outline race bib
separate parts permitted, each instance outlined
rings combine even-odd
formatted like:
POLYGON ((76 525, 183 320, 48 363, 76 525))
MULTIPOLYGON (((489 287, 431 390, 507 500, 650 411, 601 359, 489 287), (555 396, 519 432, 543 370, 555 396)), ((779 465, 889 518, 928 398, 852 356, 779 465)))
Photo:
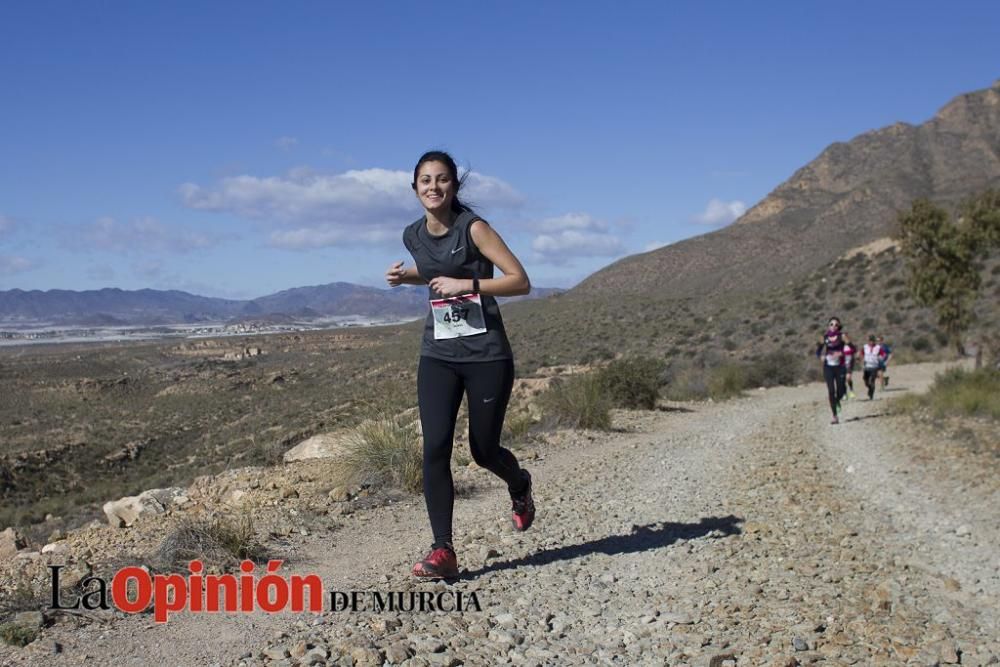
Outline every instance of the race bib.
POLYGON ((438 299, 430 301, 434 324, 434 336, 436 340, 448 339, 485 333, 486 327, 480 294, 468 294, 444 299, 438 299))
POLYGON ((841 359, 842 353, 838 351, 826 353, 826 364, 829 366, 837 366, 841 365, 841 359))

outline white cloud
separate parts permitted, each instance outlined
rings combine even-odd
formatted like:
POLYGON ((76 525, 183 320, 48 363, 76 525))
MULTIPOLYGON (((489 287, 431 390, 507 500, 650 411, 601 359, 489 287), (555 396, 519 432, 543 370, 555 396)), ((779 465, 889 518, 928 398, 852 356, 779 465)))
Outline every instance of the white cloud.
POLYGON ((463 199, 468 200, 478 207, 513 209, 518 208, 524 205, 524 197, 509 184, 498 178, 477 173, 472 171, 468 176, 459 196, 463 199))
POLYGON ((558 217, 545 219, 538 223, 538 229, 544 232, 557 232, 569 230, 599 231, 602 232, 609 230, 609 225, 604 221, 593 218, 587 214, 579 213, 569 213, 558 217))
POLYGON ((274 141, 275 148, 285 151, 289 151, 298 145, 299 142, 297 138, 289 136, 281 136, 274 141))
POLYGON ((612 257, 624 254, 625 248, 621 239, 610 231, 610 226, 606 222, 581 213, 570 213, 559 217, 546 219, 539 222, 537 228, 543 232, 536 236, 532 242, 532 247, 537 261, 555 264, 563 264, 580 257, 612 257))
POLYGON ((745 213, 747 208, 745 203, 739 200, 735 200, 728 202, 713 198, 708 203, 705 209, 702 213, 695 216, 694 220, 699 224, 716 227, 721 227, 730 224, 745 213))
POLYGON ((270 238, 270 245, 282 248, 297 250, 319 247, 334 246, 347 246, 399 242, 402 235, 402 227, 397 223, 387 227, 375 227, 366 229, 350 230, 330 225, 326 225, 310 228, 300 228, 289 230, 278 230, 271 233, 270 238))
POLYGON ((123 223, 110 217, 102 217, 92 223, 80 226, 74 230, 72 242, 76 246, 127 254, 137 252, 164 252, 181 254, 209 246, 213 243, 208 236, 186 229, 168 226, 151 217, 137 218, 123 223))
POLYGON ((405 172, 374 169, 347 172, 335 175, 318 174, 306 169, 297 169, 282 177, 259 177, 244 175, 222 179, 215 189, 207 189, 189 182, 179 187, 183 203, 194 209, 230 213, 249 218, 285 223, 327 224, 341 220, 377 220, 387 215, 408 215, 420 209, 410 189, 408 176, 405 172))
POLYGON ((35 262, 24 257, 18 256, 0 255, 0 275, 11 275, 27 271, 35 267, 35 262))
MULTIPOLYGON (((212 189, 185 182, 178 190, 184 204, 193 209, 232 214, 280 227, 271 234, 271 245, 298 249, 336 245, 374 244, 398 241, 403 225, 420 215, 421 208, 412 191, 410 172, 375 168, 333 174, 317 172, 308 168, 297 168, 282 176, 262 177, 243 175, 221 179, 212 189)), ((523 204, 523 198, 511 185, 496 177, 471 173, 461 193, 478 207, 516 208, 523 204)))

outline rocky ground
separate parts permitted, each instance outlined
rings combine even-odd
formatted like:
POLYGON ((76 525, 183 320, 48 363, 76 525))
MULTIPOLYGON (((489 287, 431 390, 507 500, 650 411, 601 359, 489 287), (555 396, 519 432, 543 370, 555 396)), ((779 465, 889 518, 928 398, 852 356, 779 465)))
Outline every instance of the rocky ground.
MULTIPOLYGON (((329 500, 321 466, 297 464, 278 471, 239 471, 189 492, 191 507, 242 503, 271 524, 272 551, 288 560, 282 573, 318 573, 329 591, 421 591, 475 594, 482 611, 418 612, 331 611, 315 614, 178 614, 160 626, 149 615, 55 616, 39 640, 22 649, 0 646, 0 664, 215 665, 452 665, 513 664, 770 665, 995 664, 1000 662, 1000 515, 996 429, 984 431, 994 442, 975 447, 886 412, 894 397, 927 387, 939 364, 894 368, 892 390, 874 400, 848 402, 843 424, 831 427, 821 386, 763 390, 731 402, 664 406, 661 411, 618 413, 615 434, 565 433, 523 455, 536 481, 537 521, 527 534, 511 532, 505 490, 484 471, 462 469, 456 517, 457 546, 463 577, 450 583, 416 582, 407 573, 430 541, 422 500, 385 497, 368 509, 362 496, 343 504, 329 500)), ((136 545, 153 539, 170 518, 160 516, 129 529, 91 528, 95 535, 135 534, 136 545)))

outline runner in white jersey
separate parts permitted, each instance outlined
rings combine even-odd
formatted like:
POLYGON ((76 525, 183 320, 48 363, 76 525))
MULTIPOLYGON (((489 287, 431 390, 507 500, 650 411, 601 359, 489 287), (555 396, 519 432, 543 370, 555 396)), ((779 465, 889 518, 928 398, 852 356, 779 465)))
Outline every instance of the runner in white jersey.
POLYGON ((869 400, 873 400, 878 377, 880 371, 883 352, 881 346, 877 343, 875 335, 869 335, 868 342, 862 347, 863 363, 863 378, 867 391, 869 400))

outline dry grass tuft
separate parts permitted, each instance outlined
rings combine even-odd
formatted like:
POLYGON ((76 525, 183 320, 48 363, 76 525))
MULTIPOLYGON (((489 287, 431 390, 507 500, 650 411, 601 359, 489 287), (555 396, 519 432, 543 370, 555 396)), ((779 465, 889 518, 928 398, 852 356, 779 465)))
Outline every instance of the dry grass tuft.
POLYGON ((422 454, 421 441, 415 425, 385 411, 378 411, 357 425, 348 440, 343 461, 347 469, 347 475, 357 482, 378 485, 387 485, 415 493, 422 489, 422 454))
POLYGON ((222 516, 211 518, 182 518, 176 527, 163 541, 152 558, 153 563, 160 568, 172 570, 185 568, 191 560, 201 560, 207 569, 223 571, 234 568, 243 560, 263 561, 266 556, 263 546, 257 541, 252 519, 246 515, 234 518, 222 516))

